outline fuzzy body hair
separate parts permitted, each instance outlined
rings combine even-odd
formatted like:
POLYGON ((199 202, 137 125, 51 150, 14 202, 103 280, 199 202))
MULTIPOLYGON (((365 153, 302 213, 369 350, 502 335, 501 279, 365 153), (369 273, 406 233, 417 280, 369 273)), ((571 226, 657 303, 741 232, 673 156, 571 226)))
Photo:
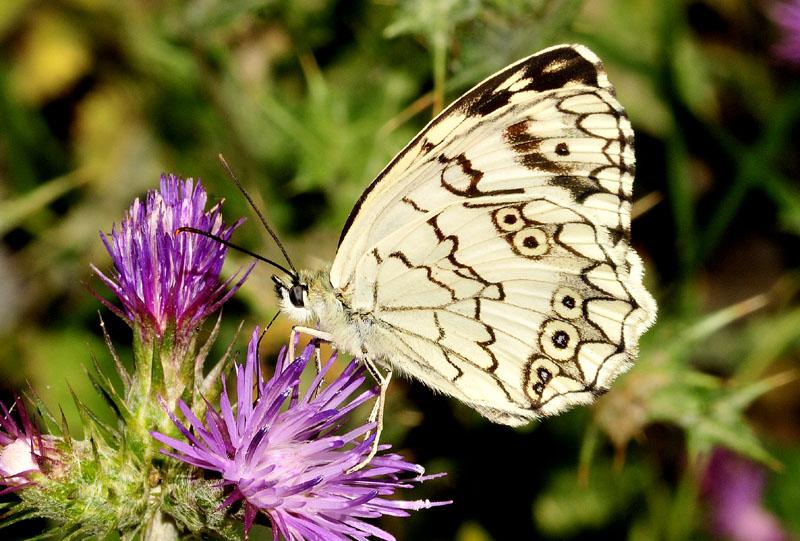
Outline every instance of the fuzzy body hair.
POLYGON ((344 302, 342 295, 334 289, 330 281, 329 268, 314 270, 299 270, 298 275, 298 282, 306 286, 304 298, 304 307, 300 308, 294 306, 289 297, 287 286, 277 287, 281 309, 291 321, 301 325, 316 321, 320 330, 331 334, 334 344, 342 351, 356 357, 368 355, 381 362, 388 362, 384 355, 376 354, 375 348, 369 347, 375 339, 371 317, 354 313, 344 302))

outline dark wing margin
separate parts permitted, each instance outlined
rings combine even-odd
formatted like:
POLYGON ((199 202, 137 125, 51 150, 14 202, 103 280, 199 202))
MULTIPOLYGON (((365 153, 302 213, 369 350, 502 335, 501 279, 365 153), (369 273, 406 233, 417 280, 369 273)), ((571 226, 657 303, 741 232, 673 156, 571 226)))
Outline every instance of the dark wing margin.
POLYGON ((509 104, 511 98, 516 92, 535 91, 544 92, 574 85, 610 89, 602 63, 589 49, 580 45, 559 45, 544 50, 518 61, 484 80, 454 102, 427 124, 415 138, 397 154, 365 190, 351 211, 341 233, 338 245, 341 245, 360 210, 370 193, 404 156, 410 151, 420 145, 423 151, 430 151, 434 145, 428 141, 420 144, 430 130, 444 120, 455 114, 470 116, 485 116, 509 104), (512 88, 499 88, 512 77, 520 83, 512 88))

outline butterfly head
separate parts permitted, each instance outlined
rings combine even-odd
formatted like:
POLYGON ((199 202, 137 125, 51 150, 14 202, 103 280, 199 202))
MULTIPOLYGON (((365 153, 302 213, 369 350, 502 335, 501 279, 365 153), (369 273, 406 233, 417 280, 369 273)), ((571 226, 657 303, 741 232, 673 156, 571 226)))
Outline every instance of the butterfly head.
POLYGON ((291 277, 290 281, 285 281, 277 276, 273 275, 272 279, 275 284, 275 290, 280 300, 281 311, 285 313, 293 320, 297 322, 306 322, 312 319, 314 315, 310 305, 309 296, 309 289, 307 284, 299 274, 291 277))
POLYGON ((337 300, 332 287, 327 269, 313 271, 301 270, 287 279, 274 276, 275 290, 279 298, 281 309, 289 318, 298 323, 305 323, 315 319, 320 320, 328 320, 332 315, 339 314, 342 310, 342 304, 337 300))

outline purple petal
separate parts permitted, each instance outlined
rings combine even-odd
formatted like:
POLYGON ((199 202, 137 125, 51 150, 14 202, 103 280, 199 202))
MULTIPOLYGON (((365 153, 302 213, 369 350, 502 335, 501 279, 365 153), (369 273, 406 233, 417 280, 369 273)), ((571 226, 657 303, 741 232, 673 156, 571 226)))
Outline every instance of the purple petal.
POLYGON ((237 403, 232 406, 224 378, 219 410, 209 407, 203 427, 183 403, 178 404, 192 428, 194 435, 181 431, 192 445, 154 434, 159 441, 172 446, 178 459, 196 465, 205 462, 207 469, 219 472, 236 487, 224 505, 245 498, 244 530, 249 531, 259 510, 269 517, 275 534, 288 539, 394 539, 389 533, 363 521, 383 515, 407 516, 409 510, 417 510, 450 503, 389 499, 396 491, 439 476, 423 476, 423 467, 405 461, 399 454, 386 452, 390 446, 380 445, 378 454, 363 468, 353 473, 344 473, 364 459, 370 451, 374 437, 375 423, 366 423, 342 433, 342 427, 355 408, 376 396, 376 388, 359 391, 365 380, 365 367, 357 360, 352 361, 335 380, 323 387, 323 377, 334 362, 328 361, 304 394, 300 390, 301 376, 314 354, 313 346, 305 348, 296 360, 288 359, 283 349, 272 378, 263 382, 257 351, 259 330, 255 328, 249 345, 246 364, 235 366, 237 403))
POLYGON ((119 299, 123 310, 113 309, 131 324, 138 320, 160 334, 172 325, 181 333, 191 333, 196 326, 230 297, 249 275, 253 267, 248 268, 237 283, 231 286, 236 274, 222 284, 219 278, 228 248, 213 239, 190 233, 174 234, 178 227, 191 227, 205 231, 227 240, 243 220, 227 228, 219 212, 219 204, 205 212, 207 196, 200 182, 195 185, 192 179, 183 180, 171 174, 161 176, 161 191, 149 191, 144 204, 138 199, 134 201, 119 228, 113 226, 110 236, 101 234, 101 238, 112 259, 114 269, 108 276, 92 266, 100 279, 119 299))

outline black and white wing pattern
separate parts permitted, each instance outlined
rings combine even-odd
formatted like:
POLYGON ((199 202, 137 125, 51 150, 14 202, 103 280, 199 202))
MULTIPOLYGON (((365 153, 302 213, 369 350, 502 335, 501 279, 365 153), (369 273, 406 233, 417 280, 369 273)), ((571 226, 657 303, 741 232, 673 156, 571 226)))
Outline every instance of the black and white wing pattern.
POLYGON ((369 331, 360 330, 363 352, 471 405, 493 421, 515 425, 589 401, 608 388, 618 374, 628 369, 636 355, 639 337, 655 320, 656 304, 642 284, 642 263, 630 245, 630 217, 634 169, 633 132, 598 57, 580 44, 551 47, 511 65, 473 88, 427 125, 370 185, 351 213, 330 271, 330 283, 348 311, 368 323, 369 331))

